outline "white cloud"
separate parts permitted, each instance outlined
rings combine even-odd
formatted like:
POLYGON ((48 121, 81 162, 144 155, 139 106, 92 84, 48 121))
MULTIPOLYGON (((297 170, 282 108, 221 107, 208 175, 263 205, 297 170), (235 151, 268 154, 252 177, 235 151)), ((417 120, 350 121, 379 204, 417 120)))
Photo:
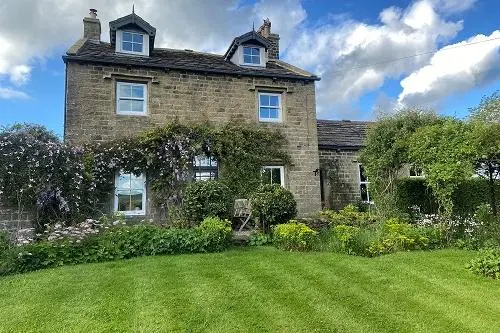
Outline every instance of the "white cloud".
POLYGON ((401 81, 402 91, 398 97, 398 102, 403 105, 420 105, 432 103, 442 98, 452 94, 466 91, 476 86, 480 86, 496 80, 500 79, 500 29, 488 36, 478 35, 461 42, 444 47, 434 54, 427 65, 413 72, 401 81))
POLYGON ((0 99, 28 99, 29 97, 26 93, 21 91, 10 88, 0 87, 0 99))
POLYGON ((442 12, 446 14, 454 14, 462 12, 469 9, 473 7, 477 0, 434 0, 435 6, 442 12))
POLYGON ((253 5, 243 5, 237 0, 186 1, 134 0, 120 1, 76 0, 2 1, 0 16, 0 80, 7 77, 16 85, 28 82, 31 67, 36 66, 37 61, 43 60, 47 57, 61 54, 83 34, 83 17, 87 15, 89 8, 97 8, 102 30, 101 40, 109 41, 109 21, 130 13, 135 3, 135 12, 157 28, 156 45, 161 47, 184 48, 223 53, 234 37, 250 30, 254 21, 256 29, 261 25, 263 17, 270 17, 273 23, 273 28, 283 36, 282 42, 288 43, 292 31, 305 17, 305 11, 298 0, 289 0, 285 3, 278 0, 261 0, 253 5), (282 10, 285 6, 287 11, 282 10))
POLYGON ((309 30, 302 30, 288 50, 286 57, 290 62, 310 69, 319 74, 322 78, 318 85, 317 93, 319 110, 330 110, 335 108, 335 117, 353 116, 343 114, 354 108, 353 103, 366 93, 381 88, 387 79, 397 79, 402 75, 413 71, 425 65, 431 55, 424 55, 393 62, 386 60, 417 54, 429 50, 436 49, 439 44, 450 40, 462 29, 462 21, 447 21, 441 17, 435 4, 428 0, 421 0, 404 9, 392 7, 383 10, 379 15, 380 23, 371 25, 351 20, 335 25, 325 25, 309 30))

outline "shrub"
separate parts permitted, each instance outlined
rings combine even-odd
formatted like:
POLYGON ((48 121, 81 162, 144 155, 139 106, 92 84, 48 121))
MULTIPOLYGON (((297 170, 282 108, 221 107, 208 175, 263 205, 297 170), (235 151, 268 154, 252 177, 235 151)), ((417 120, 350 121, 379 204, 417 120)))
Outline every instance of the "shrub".
POLYGON ((276 225, 273 229, 273 242, 276 247, 286 250, 293 251, 303 251, 310 250, 313 246, 317 238, 317 233, 302 223, 298 223, 292 220, 288 223, 276 225))
POLYGON ((380 238, 370 244, 368 251, 368 255, 373 256, 390 253, 398 251, 414 250, 425 249, 429 248, 429 239, 421 233, 419 229, 409 224, 393 218, 388 220, 382 225, 380 238))
POLYGON ((0 258, 2 258, 4 253, 10 248, 10 244, 8 232, 0 230, 0 258))
POLYGON ((204 252, 215 252, 220 251, 226 249, 230 245, 232 237, 232 230, 230 221, 226 220, 222 220, 216 217, 208 217, 203 220, 198 229, 201 233, 202 237, 204 241, 204 252))
POLYGON ((251 246, 261 246, 270 244, 272 241, 270 235, 262 233, 263 232, 255 232, 250 236, 248 245, 249 244, 251 246))
POLYGON ((199 227, 187 229, 166 228, 152 225, 118 226, 107 229, 101 233, 87 236, 83 238, 59 238, 52 241, 43 241, 9 249, 0 263, 0 275, 19 273, 63 265, 107 261, 147 255, 176 254, 185 253, 212 252, 224 250, 230 245, 231 237, 231 229, 228 221, 215 218, 208 218, 199 227))
POLYGON ((478 257, 472 260, 467 266, 469 270, 477 274, 496 279, 500 279, 500 247, 485 249, 481 250, 478 257))
POLYGON ((296 202, 291 192, 279 185, 263 185, 251 196, 252 212, 255 217, 258 218, 264 227, 284 223, 295 217, 297 213, 296 202))
POLYGON ((324 210, 320 212, 320 216, 328 219, 333 226, 341 225, 362 227, 367 226, 373 224, 377 222, 377 218, 368 212, 361 212, 357 206, 353 204, 349 204, 342 209, 337 212, 332 210, 324 210))
POLYGON ((207 181, 203 181, 193 182, 188 185, 184 193, 183 204, 183 212, 186 218, 192 223, 199 224, 205 217, 214 216, 223 219, 230 218, 234 199, 229 189, 226 185, 214 180, 207 181))

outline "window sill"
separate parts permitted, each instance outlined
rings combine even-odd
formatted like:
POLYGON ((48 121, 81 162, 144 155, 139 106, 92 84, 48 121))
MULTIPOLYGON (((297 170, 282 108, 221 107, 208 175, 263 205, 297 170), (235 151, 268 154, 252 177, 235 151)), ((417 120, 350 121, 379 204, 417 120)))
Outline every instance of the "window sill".
POLYGON ((129 116, 142 117, 146 117, 148 115, 147 113, 139 112, 117 112, 116 115, 121 116, 129 116))
POLYGON ((284 122, 280 119, 272 120, 274 119, 259 119, 259 122, 262 123, 271 123, 280 124, 284 122))

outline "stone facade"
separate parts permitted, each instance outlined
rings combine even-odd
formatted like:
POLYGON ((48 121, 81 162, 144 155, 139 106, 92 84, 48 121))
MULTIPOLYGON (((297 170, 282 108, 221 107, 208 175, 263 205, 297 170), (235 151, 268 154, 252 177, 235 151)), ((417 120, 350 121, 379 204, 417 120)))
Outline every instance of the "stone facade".
POLYGON ((257 92, 262 91, 280 92, 282 96, 283 123, 262 123, 261 126, 280 130, 288 140, 287 150, 292 157, 292 165, 285 170, 285 186, 291 190, 296 198, 300 215, 304 215, 318 211, 320 207, 320 190, 319 175, 315 175, 314 171, 319 168, 315 105, 315 81, 250 77, 240 77, 216 74, 206 74, 171 70, 167 71, 144 68, 131 68, 116 66, 105 66, 86 63, 67 62, 66 70, 67 74, 65 127, 65 139, 68 143, 77 144, 93 141, 104 141, 137 134, 150 128, 174 121, 179 121, 184 123, 207 122, 215 125, 235 121, 246 123, 258 123, 258 107, 257 92), (148 89, 148 112, 146 116, 128 116, 116 114, 116 83, 119 79, 147 83, 148 89))
POLYGON ((359 167, 359 150, 335 149, 319 149, 319 157, 321 173, 321 190, 322 204, 324 208, 340 209, 348 204, 361 201, 359 167))

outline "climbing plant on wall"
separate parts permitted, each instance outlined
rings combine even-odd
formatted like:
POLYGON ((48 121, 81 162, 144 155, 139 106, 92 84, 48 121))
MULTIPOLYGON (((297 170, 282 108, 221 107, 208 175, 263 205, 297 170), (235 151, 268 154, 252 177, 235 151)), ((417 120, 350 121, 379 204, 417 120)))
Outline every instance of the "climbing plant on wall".
POLYGON ((60 209, 64 218, 84 214, 91 214, 83 207, 94 207, 97 202, 105 201, 114 188, 114 177, 118 171, 137 174, 146 173, 152 192, 153 203, 161 207, 178 204, 181 200, 183 186, 191 179, 192 164, 195 156, 200 155, 216 158, 220 164, 220 180, 226 183, 235 196, 245 197, 260 184, 260 170, 262 165, 275 161, 285 164, 290 163, 290 156, 284 151, 285 139, 281 132, 247 124, 243 125, 229 123, 221 127, 215 127, 205 124, 182 125, 178 123, 172 123, 162 127, 156 128, 134 137, 123 138, 108 142, 91 144, 80 147, 73 147, 60 142, 57 138, 39 126, 29 125, 20 125, 0 131, 0 166, 2 173, 0 180, 0 194, 7 203, 16 205, 21 197, 23 202, 23 208, 33 211, 39 209, 40 202, 46 202, 52 210, 60 209))

